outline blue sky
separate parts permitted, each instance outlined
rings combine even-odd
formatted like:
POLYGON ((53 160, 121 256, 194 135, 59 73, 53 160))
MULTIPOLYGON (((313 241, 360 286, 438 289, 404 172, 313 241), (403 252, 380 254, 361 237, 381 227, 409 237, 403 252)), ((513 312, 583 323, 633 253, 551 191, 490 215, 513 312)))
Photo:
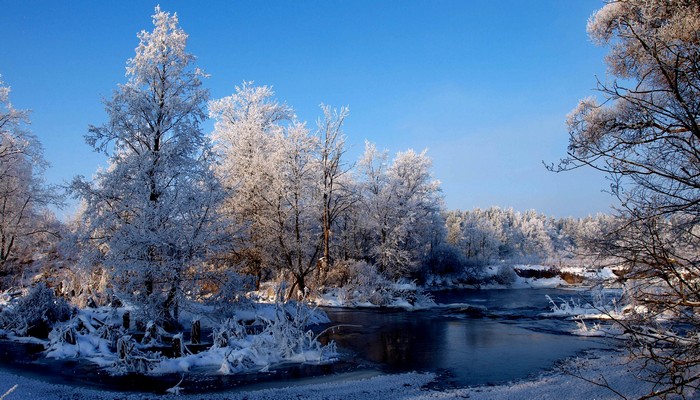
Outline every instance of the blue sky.
MULTIPOLYGON (((568 138, 564 118, 581 98, 595 94, 596 76, 605 80, 604 49, 593 46, 584 31, 588 17, 604 4, 599 0, 555 1, 491 0, 451 1, 181 1, 161 1, 161 9, 178 13, 182 27, 190 36, 188 48, 211 78, 205 82, 214 99, 228 95, 244 80, 273 86, 278 98, 296 109, 298 117, 313 126, 321 103, 351 108, 345 131, 349 139, 348 162, 358 159, 366 139, 391 152, 429 148, 436 177, 441 180, 448 209, 499 206, 521 210, 534 209, 552 216, 583 216, 608 211, 613 199, 601 191, 608 186, 602 175, 585 169, 559 175, 546 171, 541 162, 555 162, 565 154, 568 138)), ((7 1, 0 16, 0 73, 12 89, 11 99, 16 107, 32 109, 32 129, 45 146, 45 157, 51 164, 46 180, 60 185, 78 174, 89 177, 105 160, 82 141, 89 124, 99 125, 107 119, 101 99, 110 97, 117 84, 125 82, 125 65, 138 43, 137 31, 152 29, 151 16, 157 2, 35 1, 7 1)), ((212 128, 211 121, 204 126, 208 133, 212 128)))

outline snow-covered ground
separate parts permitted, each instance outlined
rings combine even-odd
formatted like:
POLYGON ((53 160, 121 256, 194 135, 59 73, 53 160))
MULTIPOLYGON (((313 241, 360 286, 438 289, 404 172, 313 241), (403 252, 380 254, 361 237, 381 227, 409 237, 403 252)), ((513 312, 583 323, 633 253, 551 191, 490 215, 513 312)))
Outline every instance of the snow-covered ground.
MULTIPOLYGON (((618 278, 608 266, 599 270, 593 270, 578 266, 576 267, 569 267, 555 268, 559 273, 567 273, 579 276, 584 279, 584 286, 589 285, 593 283, 610 282, 618 278)), ((567 283, 561 276, 557 276, 550 278, 525 278, 518 276, 513 284, 510 288, 547 288, 562 287, 579 286, 581 285, 567 283)), ((526 271, 543 271, 552 270, 551 266, 538 265, 534 264, 520 264, 512 266, 515 270, 526 271)), ((487 273, 494 274, 494 267, 487 267, 487 273)))
MULTIPOLYGON (((555 399, 570 398, 593 399, 615 399, 620 397, 610 391, 571 374, 579 374, 589 380, 602 382, 603 377, 614 389, 628 397, 637 397, 649 393, 650 387, 634 378, 634 365, 627 363, 623 353, 596 351, 583 358, 568 360, 556 369, 530 380, 519 381, 504 385, 449 389, 432 389, 430 384, 436 381, 436 375, 428 373, 413 373, 377 376, 361 379, 344 379, 329 382, 327 377, 318 379, 322 382, 294 386, 292 381, 289 387, 257 390, 253 391, 239 390, 227 392, 200 394, 188 394, 183 389, 178 396, 128 392, 108 392, 80 387, 47 383, 37 379, 18 376, 0 369, 0 396, 15 387, 3 400, 24 399, 240 399, 357 399, 380 398, 384 400, 397 399, 421 400, 426 399, 555 399)), ((695 393, 687 393, 691 398, 695 393)))
POLYGON ((463 279, 456 277, 430 276, 425 287, 434 290, 461 288, 501 289, 561 288, 591 287, 602 284, 607 287, 613 287, 620 286, 615 282, 618 277, 611 268, 607 267, 600 269, 592 269, 581 266, 556 267, 537 264, 518 264, 503 263, 499 264, 492 264, 484 267, 479 278, 482 283, 464 283, 463 279), (578 279, 577 283, 569 283, 563 278, 564 274, 578 279))

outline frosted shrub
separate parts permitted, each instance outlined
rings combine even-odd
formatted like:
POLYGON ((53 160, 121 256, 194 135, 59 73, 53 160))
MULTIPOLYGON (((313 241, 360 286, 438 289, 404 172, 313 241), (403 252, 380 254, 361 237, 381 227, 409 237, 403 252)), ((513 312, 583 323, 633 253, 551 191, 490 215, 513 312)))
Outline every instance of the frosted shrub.
POLYGON ((11 331, 20 336, 32 336, 46 338, 52 326, 58 322, 65 321, 69 319, 73 310, 64 299, 55 296, 53 290, 47 287, 43 284, 39 284, 31 289, 27 295, 17 299, 0 313, 0 328, 11 331))
POLYGON ((325 299, 331 299, 332 304, 363 306, 371 305, 383 307, 388 306, 408 307, 417 306, 428 306, 434 304, 430 295, 425 293, 415 283, 403 279, 396 281, 391 280, 378 271, 377 267, 362 261, 346 261, 333 266, 336 272, 328 275, 333 277, 336 284, 346 282, 342 286, 327 290, 328 295, 325 299))
POLYGON ((460 279, 463 283, 475 285, 479 286, 487 281, 486 269, 488 265, 488 260, 480 258, 473 257, 471 258, 466 258, 464 263, 464 267, 461 274, 461 279, 460 279))
POLYGON ((123 335, 117 340, 116 347, 117 359, 110 368, 111 372, 117 374, 136 373, 145 374, 149 372, 163 359, 159 353, 141 351, 135 339, 130 335, 123 335))
POLYGON ((74 345, 77 343, 77 333, 75 328, 73 324, 65 324, 56 327, 49 333, 49 337, 51 345, 57 344, 61 345, 65 344, 74 345))
POLYGON ((378 287, 382 286, 387 282, 387 278, 381 274, 375 266, 364 261, 358 261, 351 265, 348 272, 349 274, 349 284, 358 288, 363 288, 378 287))
POLYGON ((368 301, 372 304, 379 306, 385 306, 390 305, 394 297, 392 292, 387 288, 382 287, 378 287, 371 290, 368 297, 363 296, 360 300, 364 300, 368 301))
POLYGON ((415 292, 415 297, 414 304, 425 305, 434 305, 435 303, 433 296, 429 293, 423 290, 422 288, 418 287, 415 292))
POLYGON ((305 357, 305 353, 312 352, 320 358, 322 353, 331 354, 335 354, 335 345, 332 341, 328 346, 323 346, 318 340, 317 336, 310 330, 305 329, 309 324, 313 311, 302 302, 289 303, 294 306, 292 312, 284 304, 278 303, 276 305, 275 319, 266 321, 266 326, 259 338, 263 340, 259 344, 263 345, 263 348, 272 348, 284 359, 288 359, 299 356, 305 357))
POLYGON ((376 266, 369 264, 364 261, 356 261, 348 266, 348 276, 347 291, 351 300, 362 303, 370 303, 380 306, 390 305, 394 297, 390 287, 392 283, 383 275, 379 271, 376 266))
POLYGON ((577 303, 572 297, 569 302, 565 299, 559 298, 560 303, 558 305, 549 295, 545 295, 545 296, 551 304, 550 308, 553 314, 558 315, 574 315, 583 308, 581 304, 580 299, 577 303))
POLYGON ((319 362, 330 361, 337 351, 333 342, 325 346, 320 343, 317 335, 307 328, 314 317, 312 309, 302 302, 290 302, 284 303, 276 302, 273 318, 258 317, 263 325, 262 331, 255 335, 246 333, 245 327, 236 321, 229 320, 219 328, 213 331, 214 344, 210 350, 212 352, 226 350, 219 372, 226 374, 232 374, 250 371, 256 367, 266 369, 269 365, 285 361, 300 362, 319 362))
POLYGON ((113 325, 105 324, 96 329, 95 333, 97 337, 106 341, 111 347, 115 347, 118 340, 124 333, 123 327, 113 325))
POLYGON ((466 262, 466 258, 460 250, 455 246, 448 244, 441 244, 428 255, 423 264, 422 273, 422 281, 428 283, 438 280, 455 277, 465 270, 466 262))
POLYGON ((325 277, 324 284, 331 287, 342 287, 346 286, 351 278, 351 275, 354 276, 351 271, 358 261, 352 260, 342 260, 337 262, 333 263, 332 268, 330 268, 325 277))
POLYGON ((389 280, 379 272, 376 266, 367 263, 363 261, 357 261, 353 264, 349 265, 348 272, 349 277, 347 286, 350 293, 354 300, 361 302, 369 302, 373 304, 382 306, 390 303, 393 298, 392 294, 388 288, 392 284, 389 280))
POLYGON ((234 374, 249 371, 256 366, 255 355, 249 349, 233 350, 233 349, 226 353, 219 372, 223 374, 234 374))
POLYGON ((577 328, 574 332, 580 335, 589 336, 601 336, 605 335, 605 331, 602 330, 600 323, 596 322, 592 322, 589 327, 584 320, 581 318, 576 321, 577 328))
POLYGON ((162 338, 169 333, 162 327, 157 324, 153 321, 148 321, 146 325, 145 333, 141 341, 141 345, 157 345, 163 342, 162 338))
POLYGON ((221 326, 212 329, 213 348, 224 348, 229 346, 233 340, 237 340, 244 339, 247 335, 246 329, 239 321, 232 319, 226 319, 221 326))
POLYGON ((513 285, 516 281, 518 276, 512 267, 508 265, 501 265, 498 271, 493 278, 496 283, 509 286, 513 285))

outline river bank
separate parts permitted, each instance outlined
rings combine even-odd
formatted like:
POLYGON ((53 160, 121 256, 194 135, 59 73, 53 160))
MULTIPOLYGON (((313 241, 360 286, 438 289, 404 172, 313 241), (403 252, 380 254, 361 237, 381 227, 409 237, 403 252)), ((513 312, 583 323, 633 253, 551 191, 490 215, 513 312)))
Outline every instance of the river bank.
POLYGON ((648 393, 651 388, 637 380, 634 375, 634 364, 629 364, 623 353, 615 351, 592 350, 584 356, 566 360, 553 369, 529 379, 515 381, 500 385, 490 386, 483 385, 464 388, 433 388, 434 383, 440 378, 434 373, 414 373, 394 374, 366 377, 349 375, 340 380, 328 381, 328 377, 315 378, 293 386, 255 390, 246 389, 227 392, 200 394, 188 394, 184 391, 171 390, 171 394, 161 395, 100 390, 45 382, 40 379, 19 376, 0 368, 0 396, 15 387, 3 400, 24 399, 113 399, 136 400, 159 399, 229 399, 233 400, 282 399, 298 398, 309 399, 355 399, 380 398, 384 400, 401 399, 421 400, 426 399, 457 399, 461 398, 480 399, 558 399, 567 398, 612 399, 621 398, 610 390, 569 374, 575 372, 587 379, 600 383, 605 379, 611 387, 628 397, 638 397, 648 393))

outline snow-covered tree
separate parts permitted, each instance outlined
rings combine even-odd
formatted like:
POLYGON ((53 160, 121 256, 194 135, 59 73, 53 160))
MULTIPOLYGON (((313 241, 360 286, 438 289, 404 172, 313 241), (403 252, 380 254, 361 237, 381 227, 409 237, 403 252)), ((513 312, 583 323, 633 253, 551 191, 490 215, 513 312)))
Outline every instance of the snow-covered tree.
POLYGON ((558 259, 559 265, 566 260, 572 260, 580 255, 580 249, 586 241, 598 236, 599 228, 610 216, 602 215, 583 219, 567 218, 557 219, 545 216, 532 210, 521 213, 510 208, 506 209, 495 207, 485 209, 475 209, 467 211, 454 210, 447 213, 446 222, 447 235, 446 239, 449 244, 457 247, 468 261, 481 263, 502 260, 513 262, 553 262, 558 259))
POLYGON ((51 188, 44 185, 43 174, 47 165, 43 157, 42 146, 34 135, 28 130, 29 118, 29 111, 14 108, 9 100, 10 88, 0 80, 0 268, 20 250, 27 251, 34 247, 38 240, 47 235, 56 233, 56 224, 48 208, 49 205, 57 203, 60 199, 51 188))
MULTIPOLYGON (((232 95, 210 103, 211 113, 217 120, 213 136, 220 161, 217 170, 229 191, 224 209, 241 229, 234 233, 236 244, 234 251, 236 261, 243 263, 244 271, 256 276, 259 283, 267 271, 291 273, 292 281, 289 296, 306 289, 308 275, 315 270, 321 253, 323 212, 320 188, 323 182, 323 159, 320 155, 319 137, 311 134, 305 125, 295 120, 292 109, 273 100, 274 93, 268 86, 256 87, 249 83, 245 83, 232 95)), ((337 135, 337 139, 329 138, 326 160, 330 194, 334 191, 332 179, 337 178, 339 163, 334 170, 332 165, 340 155, 332 146, 340 145, 340 127, 345 116, 333 116, 329 108, 322 123, 331 135, 337 135)))
POLYGON ((366 203, 362 197, 362 191, 365 183, 357 181, 352 175, 344 176, 344 181, 343 185, 346 193, 349 197, 350 202, 338 215, 335 222, 337 232, 334 237, 335 251, 338 257, 344 260, 370 260, 370 250, 372 246, 373 231, 369 224, 369 216, 367 212, 366 203))
POLYGON ((331 257, 331 239, 333 227, 340 214, 349 209, 354 201, 348 182, 344 177, 348 169, 343 163, 342 157, 345 152, 345 136, 342 130, 344 121, 348 114, 348 110, 345 106, 339 110, 332 110, 328 105, 321 105, 323 116, 317 122, 318 128, 317 132, 319 139, 319 165, 321 169, 322 177, 321 185, 323 206, 322 222, 323 236, 323 247, 321 268, 321 273, 326 272, 333 261, 331 257))
POLYGON ((294 280, 290 288, 289 297, 305 292, 307 288, 306 278, 316 269, 319 257, 322 251, 322 230, 320 181, 322 174, 316 155, 317 146, 317 137, 311 134, 303 123, 295 122, 286 129, 284 135, 276 137, 277 149, 272 155, 277 167, 276 181, 273 187, 273 195, 270 199, 275 211, 271 219, 274 235, 274 254, 278 265, 291 273, 294 280))
POLYGON ((112 280, 123 296, 128 296, 154 318, 166 321, 178 318, 179 301, 198 266, 217 242, 217 208, 223 193, 210 165, 213 160, 209 139, 202 133, 200 125, 206 116, 204 110, 209 92, 202 88, 202 71, 194 66, 195 57, 186 51, 187 34, 179 27, 177 15, 165 12, 156 7, 153 17, 154 28, 151 32, 143 31, 138 34, 139 42, 135 56, 128 60, 126 71, 128 81, 119 87, 105 104, 109 122, 99 126, 91 126, 85 142, 109 156, 109 166, 95 174, 94 183, 77 176, 72 185, 73 192, 85 202, 84 220, 89 239, 100 252, 102 263, 113 271, 112 280))
POLYGON ((521 232, 522 242, 520 248, 520 252, 523 257, 530 258, 536 260, 543 260, 553 253, 552 238, 548 228, 547 218, 533 210, 528 210, 518 219, 517 229, 521 232))
POLYGON ((278 179, 278 167, 273 156, 279 148, 279 137, 283 135, 285 127, 294 116, 291 108, 274 100, 272 88, 265 86, 256 87, 249 82, 244 82, 233 95, 209 102, 210 115, 216 120, 213 138, 219 161, 216 166, 216 172, 225 186, 227 195, 221 211, 233 221, 229 228, 229 233, 234 241, 233 262, 242 264, 243 272, 256 276, 256 287, 268 273, 273 263, 274 252, 270 246, 270 241, 274 241, 271 224, 275 215, 274 205, 275 197, 274 187, 278 179))
POLYGON ((450 224, 448 242, 460 249, 466 258, 487 262, 497 258, 499 253, 500 240, 498 230, 493 221, 480 209, 476 209, 469 212, 452 212, 448 220, 450 224))
POLYGON ((392 163, 388 164, 387 151, 379 152, 373 144, 367 143, 365 152, 359 164, 363 189, 362 199, 368 216, 369 227, 374 234, 371 256, 383 272, 395 277, 404 276, 414 271, 430 249, 433 227, 439 220, 439 225, 444 225, 440 213, 442 206, 439 182, 433 178, 431 170, 432 162, 425 152, 416 153, 412 150, 398 153, 392 163))

